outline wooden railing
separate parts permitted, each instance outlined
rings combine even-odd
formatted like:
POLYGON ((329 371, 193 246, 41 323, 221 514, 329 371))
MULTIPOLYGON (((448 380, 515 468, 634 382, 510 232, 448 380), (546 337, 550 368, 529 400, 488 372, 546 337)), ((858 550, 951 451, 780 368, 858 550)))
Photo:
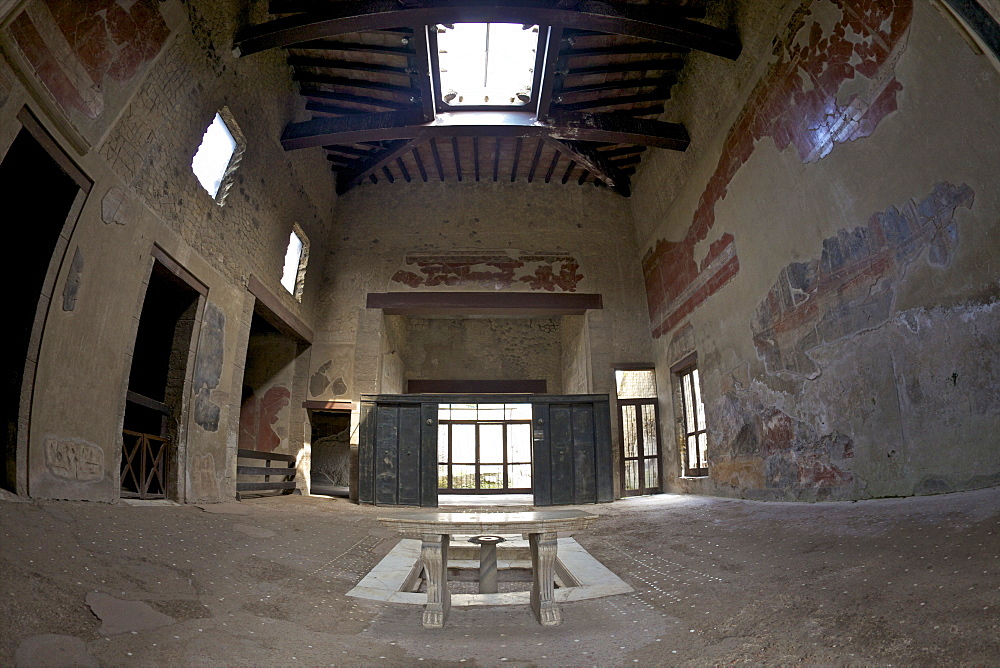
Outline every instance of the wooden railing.
POLYGON ((264 466, 237 465, 237 498, 240 498, 240 492, 281 490, 286 494, 294 493, 298 485, 295 481, 296 471, 296 458, 292 455, 242 449, 238 449, 238 459, 264 461, 264 466), (281 462, 285 465, 272 466, 271 462, 281 462), (253 477, 253 481, 246 480, 247 477, 253 477), (272 480, 272 475, 279 479, 272 480), (264 480, 260 481, 261 476, 264 480))
POLYGON ((122 496, 136 495, 141 499, 164 497, 166 488, 165 469, 169 440, 158 436, 123 429, 122 464, 120 478, 122 496))

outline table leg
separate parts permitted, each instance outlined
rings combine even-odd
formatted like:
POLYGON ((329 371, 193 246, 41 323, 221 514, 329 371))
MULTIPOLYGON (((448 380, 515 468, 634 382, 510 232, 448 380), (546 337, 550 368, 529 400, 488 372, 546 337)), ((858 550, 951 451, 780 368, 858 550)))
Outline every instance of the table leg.
POLYGON ((553 532, 528 534, 531 554, 533 575, 533 582, 530 599, 532 609, 541 625, 561 625, 561 613, 554 599, 554 586, 555 564, 557 552, 557 534, 553 532))
POLYGON ((498 592, 497 553, 497 547, 495 543, 481 543, 480 548, 479 587, 479 593, 488 594, 494 594, 498 592))
POLYGON ((422 538, 421 559, 423 563, 427 579, 427 601, 422 618, 422 623, 425 628, 443 628, 447 616, 450 608, 450 593, 447 581, 449 535, 425 534, 422 538))

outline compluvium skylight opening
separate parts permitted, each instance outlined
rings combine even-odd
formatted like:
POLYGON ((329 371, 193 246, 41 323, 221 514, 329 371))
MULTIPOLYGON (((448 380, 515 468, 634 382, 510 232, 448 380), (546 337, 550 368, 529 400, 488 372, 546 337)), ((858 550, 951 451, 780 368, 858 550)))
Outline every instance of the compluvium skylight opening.
POLYGON ((495 105, 500 106, 523 105, 531 100, 539 29, 537 25, 524 26, 520 24, 492 23, 457 23, 449 26, 437 25, 438 59, 442 97, 450 106, 475 105, 495 105))
POLYGON ((237 146, 236 141, 218 112, 212 123, 208 126, 198 150, 192 159, 192 169, 201 184, 212 197, 216 197, 229 164, 237 146))

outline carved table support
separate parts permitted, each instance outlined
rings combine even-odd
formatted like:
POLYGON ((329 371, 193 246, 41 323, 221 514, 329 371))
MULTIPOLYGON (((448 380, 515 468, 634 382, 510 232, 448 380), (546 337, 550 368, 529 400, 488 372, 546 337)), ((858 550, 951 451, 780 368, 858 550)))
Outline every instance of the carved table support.
POLYGON ((422 621, 424 628, 443 628, 446 619, 451 605, 450 593, 447 581, 448 555, 447 555, 450 538, 448 534, 423 534, 422 538, 421 559, 426 573, 427 583, 427 601, 423 614, 422 621))
POLYGON ((530 598, 531 607, 541 625, 561 625, 561 613, 554 599, 554 586, 555 566, 557 551, 557 534, 553 532, 529 533, 529 540, 531 555, 533 575, 533 582, 530 598))

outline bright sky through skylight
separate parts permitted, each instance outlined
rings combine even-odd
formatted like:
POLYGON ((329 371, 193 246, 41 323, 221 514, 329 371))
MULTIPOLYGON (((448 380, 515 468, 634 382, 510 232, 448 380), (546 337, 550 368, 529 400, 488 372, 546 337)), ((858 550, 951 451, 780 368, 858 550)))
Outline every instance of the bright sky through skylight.
POLYGON ((518 99, 518 93, 530 95, 538 40, 538 26, 523 29, 521 24, 485 23, 459 23, 450 28, 438 27, 439 60, 442 94, 449 105, 499 105, 524 104, 528 99, 518 99))
POLYGON ((290 236, 285 258, 282 278, 281 283, 291 294, 295 294, 296 283, 301 256, 303 244, 297 234, 293 231, 290 236))
POLYGON ((214 198, 217 194, 231 158, 236 148, 236 142, 218 112, 212 123, 207 129, 203 137, 202 142, 192 161, 192 169, 201 184, 210 194, 214 198))

